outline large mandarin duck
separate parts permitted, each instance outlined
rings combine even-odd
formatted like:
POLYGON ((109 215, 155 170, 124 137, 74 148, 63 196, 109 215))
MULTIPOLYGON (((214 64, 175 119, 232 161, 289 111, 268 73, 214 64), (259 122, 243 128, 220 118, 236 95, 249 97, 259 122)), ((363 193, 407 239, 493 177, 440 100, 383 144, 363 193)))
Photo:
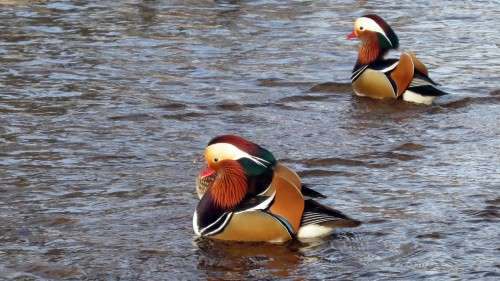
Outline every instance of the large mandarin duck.
POLYGON ((199 236, 223 240, 264 242, 281 243, 295 238, 304 239, 322 237, 329 235, 338 227, 354 227, 360 225, 359 221, 350 218, 339 211, 322 205, 315 201, 306 197, 325 197, 319 193, 302 185, 300 177, 296 173, 277 161, 272 153, 258 145, 238 136, 230 135, 222 135, 212 139, 208 144, 204 152, 206 166, 200 173, 197 180, 197 192, 200 199, 193 216, 193 224, 194 232, 199 236))
POLYGON ((447 94, 447 93, 437 88, 438 84, 429 78, 427 67, 410 52, 402 52, 399 59, 385 59, 384 57, 390 49, 398 49, 399 43, 398 38, 390 26, 380 17, 374 14, 370 14, 361 17, 356 20, 354 26, 354 31, 346 37, 352 39, 358 38, 361 42, 357 61, 354 67, 351 79, 353 88, 355 93, 360 96, 365 96, 378 99, 388 98, 392 98, 396 99, 401 98, 406 101, 425 104, 431 104, 436 97, 447 94))

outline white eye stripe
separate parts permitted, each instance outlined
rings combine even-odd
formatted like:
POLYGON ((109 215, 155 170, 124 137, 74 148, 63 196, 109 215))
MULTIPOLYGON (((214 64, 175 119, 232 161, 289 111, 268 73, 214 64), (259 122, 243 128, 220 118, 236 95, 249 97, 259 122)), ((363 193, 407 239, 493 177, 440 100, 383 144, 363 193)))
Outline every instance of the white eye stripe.
POLYGON ((258 164, 263 166, 266 167, 266 164, 265 163, 269 164, 270 162, 264 159, 254 156, 249 156, 251 157, 250 159, 258 164))
POLYGON ((266 160, 256 156, 251 155, 244 151, 231 144, 225 143, 215 143, 206 148, 213 152, 219 160, 229 159, 230 160, 238 160, 242 158, 247 158, 258 164, 262 166, 267 167, 266 163, 269 164, 270 162, 266 160))
POLYGON ((393 46, 391 40, 390 40, 385 32, 373 19, 365 17, 362 17, 357 20, 356 25, 358 28, 363 27, 365 31, 366 30, 367 30, 379 33, 383 35, 387 40, 391 46, 393 46))

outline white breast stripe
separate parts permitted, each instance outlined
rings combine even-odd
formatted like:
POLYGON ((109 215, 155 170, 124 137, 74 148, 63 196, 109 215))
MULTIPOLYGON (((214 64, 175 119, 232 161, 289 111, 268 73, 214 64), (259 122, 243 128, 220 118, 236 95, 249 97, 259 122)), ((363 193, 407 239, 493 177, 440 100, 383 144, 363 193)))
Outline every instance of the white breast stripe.
POLYGON ((226 214, 225 212, 223 215, 222 215, 215 221, 209 225, 200 230, 199 232, 202 233, 209 228, 214 225, 222 219, 226 214))
POLYGON ((273 200, 275 196, 276 192, 276 190, 271 196, 256 206, 253 207, 248 209, 237 212, 235 213, 237 214, 250 211, 259 210, 263 210, 267 209, 273 200))
POLYGON ((226 217, 226 218, 219 228, 218 228, 211 232, 205 234, 205 236, 210 236, 217 233, 223 229, 225 227, 232 216, 233 213, 229 213, 226 217))
POLYGON ((385 69, 379 70, 384 73, 385 73, 394 69, 399 63, 399 61, 396 62, 388 67, 384 68, 385 69))
POLYGON ((259 196, 264 194, 272 187, 271 183, 265 190, 258 194, 257 195, 259 196))
POLYGON ((366 68, 368 68, 368 65, 366 65, 364 66, 359 69, 355 71, 351 77, 351 82, 353 82, 363 73, 366 68))

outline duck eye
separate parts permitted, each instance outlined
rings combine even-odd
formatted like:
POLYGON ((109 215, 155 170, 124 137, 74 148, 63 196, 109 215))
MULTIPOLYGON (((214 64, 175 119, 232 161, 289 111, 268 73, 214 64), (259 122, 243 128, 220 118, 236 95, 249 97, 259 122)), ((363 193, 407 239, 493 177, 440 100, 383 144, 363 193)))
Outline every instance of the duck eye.
POLYGON ((214 162, 218 162, 218 158, 214 158, 214 162))
POLYGON ((363 26, 360 26, 359 29, 360 30, 362 31, 364 28, 363 26))

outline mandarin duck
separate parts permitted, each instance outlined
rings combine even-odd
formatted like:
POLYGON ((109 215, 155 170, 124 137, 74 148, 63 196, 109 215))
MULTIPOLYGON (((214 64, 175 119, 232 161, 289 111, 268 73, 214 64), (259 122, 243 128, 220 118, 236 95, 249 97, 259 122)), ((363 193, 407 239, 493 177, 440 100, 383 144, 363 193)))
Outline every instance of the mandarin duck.
POLYGON ((365 96, 378 99, 388 98, 392 98, 396 99, 401 98, 406 101, 430 105, 436 97, 448 94, 437 88, 437 84, 428 76, 428 71, 425 65, 411 52, 402 52, 399 59, 386 59, 384 58, 388 51, 392 49, 397 49, 399 45, 399 40, 392 28, 380 17, 374 14, 370 14, 361 17, 356 20, 354 26, 354 31, 346 37, 351 40, 357 38, 361 41, 357 60, 352 73, 351 80, 354 92, 359 96, 365 96))
POLYGON ((271 152, 254 143, 236 135, 222 135, 212 139, 208 144, 204 152, 206 167, 202 169, 197 179, 197 192, 200 199, 193 216, 193 228, 196 235, 221 240, 264 242, 281 243, 296 238, 301 240, 326 236, 330 234, 338 227, 356 227, 362 222, 350 218, 339 211, 316 202, 312 199, 325 196, 303 185, 300 178, 295 172, 276 160, 271 152))

